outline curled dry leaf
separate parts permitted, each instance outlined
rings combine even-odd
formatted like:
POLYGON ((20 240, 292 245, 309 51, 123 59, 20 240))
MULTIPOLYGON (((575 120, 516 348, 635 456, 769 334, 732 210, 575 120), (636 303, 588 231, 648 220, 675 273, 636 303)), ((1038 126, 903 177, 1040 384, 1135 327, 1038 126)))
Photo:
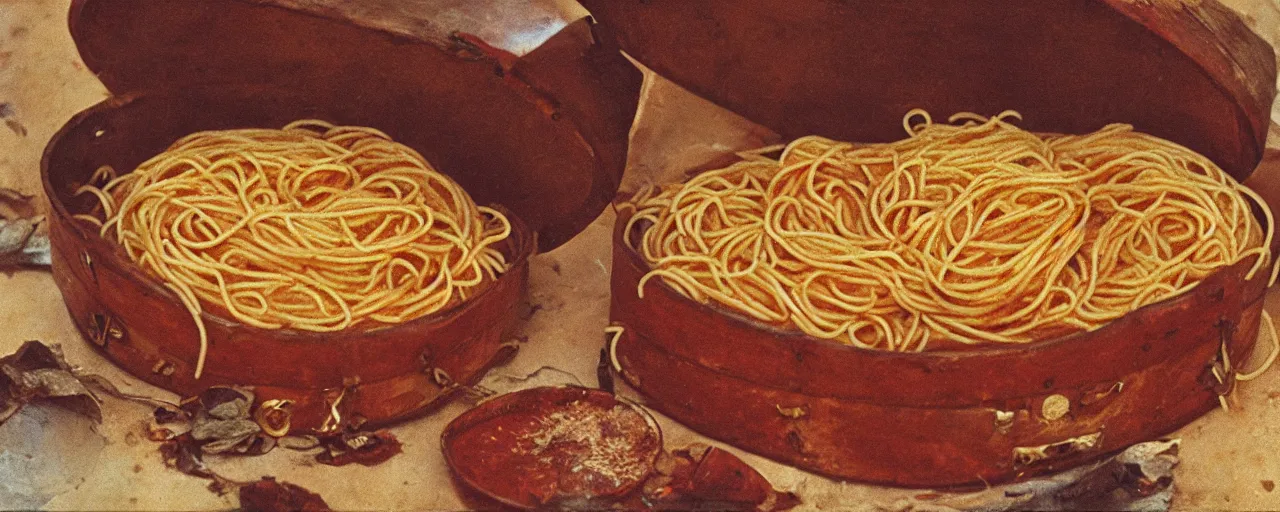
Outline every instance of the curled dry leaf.
POLYGON ((571 385, 582 387, 583 385, 574 374, 554 367, 544 366, 525 376, 517 376, 507 375, 496 372, 491 372, 474 387, 484 390, 489 397, 503 395, 527 389, 542 387, 571 385))
POLYGON ((211 480, 208 489, 221 496, 246 484, 228 479, 218 474, 209 467, 204 460, 201 443, 193 438, 189 432, 172 438, 161 444, 160 451, 165 465, 188 475, 211 480))
POLYGON ((13 190, 0 188, 0 268, 24 266, 47 266, 51 264, 50 248, 45 218, 37 213, 33 197, 25 195, 13 190))
POLYGON ((366 466, 375 466, 402 452, 402 445, 392 433, 386 430, 380 430, 373 432, 359 432, 345 433, 320 439, 326 450, 316 456, 316 460, 323 464, 334 466, 341 466, 353 463, 357 463, 366 466))
POLYGON ((905 501, 882 509, 904 511, 913 510, 1008 512, 1034 511, 1106 510, 1127 511, 1164 511, 1170 509, 1173 492, 1173 469, 1178 463, 1179 440, 1143 442, 1132 446, 1114 457, 1093 465, 1079 468, 1048 477, 1019 483, 976 493, 952 495, 935 494, 905 501))
POLYGON ((200 449, 207 454, 217 454, 231 452, 235 450, 238 445, 251 443, 260 431, 257 423, 250 420, 234 419, 223 420, 214 419, 197 420, 190 433, 195 440, 203 442, 200 449))
POLYGON ((289 436, 283 437, 278 440, 278 445, 286 449, 298 451, 307 451, 321 447, 322 443, 317 437, 309 435, 304 435, 300 436, 289 436))
POLYGON ((0 359, 0 424, 27 404, 36 401, 46 401, 101 422, 102 416, 99 400, 75 375, 73 369, 65 360, 58 345, 47 346, 37 341, 27 341, 13 354, 0 359))
POLYGON ((239 454, 252 455, 266 453, 275 447, 274 439, 264 435, 260 426, 252 417, 254 393, 247 389, 225 386, 215 386, 207 389, 199 395, 183 402, 182 409, 192 418, 190 437, 200 444, 201 452, 205 454, 239 454))
POLYGON ((214 474, 203 461, 201 446, 190 434, 184 434, 164 442, 159 449, 166 465, 186 474, 203 478, 214 478, 214 474))
POLYGON ((102 393, 124 400, 135 402, 159 408, 166 408, 174 411, 178 410, 178 406, 169 402, 145 396, 126 393, 121 390, 113 383, 104 377, 73 368, 73 372, 80 381, 90 388, 102 393))
POLYGON ((239 487, 239 497, 242 510, 246 512, 325 512, 331 510, 321 496, 302 487, 285 482, 280 482, 271 477, 265 477, 260 481, 239 487))
POLYGON ((153 418, 157 424, 162 425, 174 423, 186 422, 191 419, 187 414, 179 409, 175 409, 161 406, 156 408, 153 413, 153 418))

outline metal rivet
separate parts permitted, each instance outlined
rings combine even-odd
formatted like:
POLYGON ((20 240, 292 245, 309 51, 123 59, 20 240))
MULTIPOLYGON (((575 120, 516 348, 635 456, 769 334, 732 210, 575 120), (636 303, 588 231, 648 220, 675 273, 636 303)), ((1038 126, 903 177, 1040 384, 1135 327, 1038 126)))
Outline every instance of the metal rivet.
POLYGON ((1070 402, 1068 398, 1060 394, 1056 394, 1050 396, 1045 399, 1042 405, 1042 416, 1046 419, 1053 421, 1060 419, 1068 414, 1070 410, 1070 402))
POLYGON ((161 359, 153 366, 152 373, 168 377, 175 373, 175 366, 171 363, 165 360, 161 359))
POLYGON ((995 410, 995 427, 998 432, 1003 433, 1007 433, 1012 426, 1015 418, 1015 413, 1011 411, 995 410))
POLYGON ((88 252, 81 252, 80 259, 82 264, 85 268, 94 283, 98 284, 98 277, 91 257, 88 252))
POLYGON ((92 342, 96 345, 104 348, 107 346, 109 338, 110 322, 109 318, 103 314, 99 313, 94 313, 89 316, 88 322, 90 330, 89 337, 92 342))

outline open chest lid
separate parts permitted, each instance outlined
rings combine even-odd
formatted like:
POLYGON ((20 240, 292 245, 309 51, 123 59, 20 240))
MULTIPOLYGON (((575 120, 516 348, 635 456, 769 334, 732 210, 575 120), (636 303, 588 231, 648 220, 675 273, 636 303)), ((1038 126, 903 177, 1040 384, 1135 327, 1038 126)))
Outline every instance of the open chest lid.
POLYGON ((194 89, 253 86, 290 92, 300 117, 325 111, 332 122, 373 126, 421 152, 437 168, 453 177, 481 204, 502 204, 539 234, 540 247, 546 251, 569 240, 596 217, 615 195, 625 164, 628 134, 636 110, 641 76, 577 4, 560 0, 363 0, 209 0, 182 2, 145 0, 74 0, 70 13, 70 30, 84 61, 118 99, 194 89))
POLYGON ((657 73, 700 96, 779 133, 785 141, 812 134, 862 143, 903 139, 902 116, 912 108, 924 108, 939 118, 966 111, 990 116, 1010 108, 1024 114, 1023 128, 1039 132, 1084 133, 1117 122, 1180 143, 1211 158, 1237 179, 1247 178, 1261 159, 1275 88, 1275 61, 1271 47, 1250 31, 1238 16, 1215 0, 986 0, 959 2, 920 0, 735 0, 581 0, 599 22, 610 27, 622 49, 657 73))

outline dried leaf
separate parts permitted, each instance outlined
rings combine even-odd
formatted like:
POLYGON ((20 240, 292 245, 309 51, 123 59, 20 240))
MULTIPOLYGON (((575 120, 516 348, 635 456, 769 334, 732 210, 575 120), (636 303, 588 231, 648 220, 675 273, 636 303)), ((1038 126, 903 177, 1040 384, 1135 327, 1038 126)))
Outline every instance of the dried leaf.
POLYGON ((278 440, 268 435, 258 435, 252 442, 242 446, 237 449, 237 453, 241 455, 253 456, 266 454, 273 450, 278 444, 278 440))
POLYGON ((254 397, 253 392, 240 388, 216 386, 203 391, 194 401, 186 401, 186 408, 193 418, 190 433, 192 438, 201 444, 201 450, 204 454, 247 453, 255 441, 262 433, 261 427, 251 417, 251 410, 254 397))
POLYGON ((495 373, 490 373, 479 383, 475 387, 486 391, 489 397, 494 397, 527 389, 568 385, 583 387, 581 381, 573 374, 560 369, 548 366, 544 366, 525 376, 514 376, 495 373))
POLYGON ((322 497, 315 493, 296 485, 284 482, 279 482, 270 477, 265 477, 260 481, 239 487, 239 494, 241 510, 248 512, 325 512, 331 510, 322 497))
POLYGON ((190 417, 186 415, 183 411, 163 406, 155 408, 153 415, 155 422, 160 425, 189 421, 190 417))
POLYGON ((1033 511, 1106 510, 1129 511, 1167 511, 1171 505, 1173 490, 1173 469, 1177 464, 1178 440, 1140 443, 1103 462, 1047 477, 971 494, 951 495, 925 501, 908 499, 884 510, 915 510, 1009 512, 1033 511))
POLYGON ((316 460, 323 464, 334 466, 342 466, 353 463, 357 463, 366 466, 375 466, 402 452, 402 445, 395 436, 385 429, 374 432, 364 432, 346 433, 320 440, 327 450, 317 455, 316 460))
POLYGON ((47 346, 37 341, 27 341, 14 354, 0 359, 0 423, 17 412, 23 405, 36 401, 46 401, 88 417, 100 423, 102 416, 99 400, 74 374, 71 366, 65 362, 58 346, 47 346))
POLYGON ((0 267, 23 266, 50 266, 50 249, 45 218, 38 214, 33 197, 25 195, 13 190, 0 188, 0 267))
POLYGON ((321 441, 315 436, 305 435, 307 436, 289 436, 278 439, 279 446, 288 449, 298 451, 307 451, 321 447, 321 441))
POLYGON ((207 389, 197 397, 200 406, 211 415, 221 419, 244 418, 249 418, 250 407, 254 400, 254 394, 246 389, 227 386, 214 386, 207 389))
POLYGON ((217 454, 232 451, 236 446, 251 440, 257 436, 261 431, 257 423, 249 420, 211 420, 197 421, 192 428, 191 434, 193 438, 204 443, 201 447, 203 452, 207 454, 217 454))
POLYGON ((216 419, 227 420, 247 417, 248 404, 243 400, 232 400, 218 405, 208 410, 208 416, 216 419))
POLYGON ((0 395, 0 424, 2 424, 15 414, 21 410, 23 404, 16 400, 10 400, 0 395))
POLYGON ((7 377, 19 384, 19 398, 27 402, 37 399, 43 399, 93 419, 98 423, 102 420, 99 400, 72 374, 63 369, 37 369, 21 373, 10 367, 0 367, 7 377))
POLYGON ((114 384, 104 377, 97 375, 73 370, 78 379, 87 386, 98 391, 117 398, 140 403, 160 408, 166 408, 177 412, 179 406, 162 400, 140 395, 135 395, 123 392, 114 384))
POLYGON ((204 464, 199 443, 188 434, 184 434, 168 441, 161 445, 160 450, 166 465, 186 474, 203 478, 214 478, 214 473, 204 464))
POLYGON ((26 371, 45 368, 57 368, 70 371, 72 367, 64 361, 60 346, 56 344, 49 346, 37 341, 27 341, 18 350, 11 355, 0 359, 0 364, 11 366, 21 371, 26 371))
POLYGON ((601 349, 597 363, 596 369, 598 386, 600 389, 609 393, 615 393, 615 385, 611 359, 609 349, 606 347, 601 349))

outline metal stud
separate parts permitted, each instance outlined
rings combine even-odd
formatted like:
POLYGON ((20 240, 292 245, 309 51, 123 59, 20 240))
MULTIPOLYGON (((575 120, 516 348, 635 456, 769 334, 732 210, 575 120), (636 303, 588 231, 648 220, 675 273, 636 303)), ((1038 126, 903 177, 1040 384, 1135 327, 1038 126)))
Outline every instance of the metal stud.
POLYGON ((1046 398, 1042 404, 1041 412, 1043 417, 1050 421, 1055 421, 1061 419, 1069 413, 1071 405, 1068 398, 1060 394, 1055 394, 1046 398))

